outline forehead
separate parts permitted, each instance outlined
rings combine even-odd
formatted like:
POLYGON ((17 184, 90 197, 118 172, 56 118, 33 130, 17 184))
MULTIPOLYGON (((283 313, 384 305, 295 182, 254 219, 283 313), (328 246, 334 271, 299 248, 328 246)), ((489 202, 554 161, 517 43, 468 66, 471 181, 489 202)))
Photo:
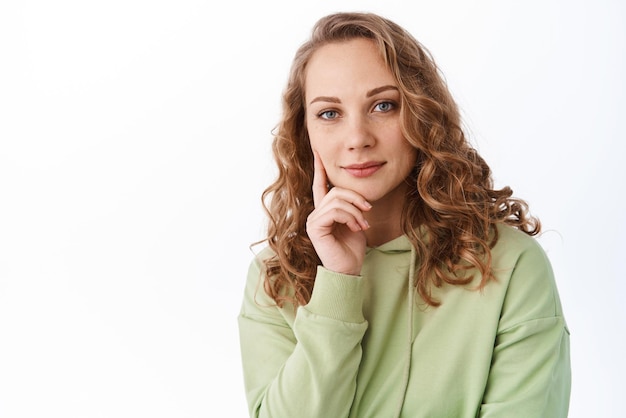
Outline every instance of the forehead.
POLYGON ((396 85, 395 79, 386 64, 376 44, 371 40, 364 38, 357 38, 346 41, 329 43, 316 50, 311 56, 305 72, 305 95, 309 97, 314 94, 336 94, 343 92, 368 91, 382 85, 396 85))

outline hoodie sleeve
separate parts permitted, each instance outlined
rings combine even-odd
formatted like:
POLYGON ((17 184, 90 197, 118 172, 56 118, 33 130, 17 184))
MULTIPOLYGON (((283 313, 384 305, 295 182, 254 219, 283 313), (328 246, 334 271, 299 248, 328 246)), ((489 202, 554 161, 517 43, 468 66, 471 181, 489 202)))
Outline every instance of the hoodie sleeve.
POLYGON ((567 417, 571 382, 569 343, 569 333, 563 315, 550 263, 539 245, 534 242, 522 251, 511 274, 500 318, 488 380, 480 413, 480 418, 493 418, 497 417, 516 418, 567 417))
POLYGON ((358 368, 361 360, 361 341, 368 325, 362 314, 362 277, 333 273, 319 266, 311 299, 308 304, 297 309, 294 319, 292 307, 278 308, 273 301, 263 290, 262 277, 263 262, 257 259, 250 266, 242 308, 238 319, 245 388, 251 417, 347 417, 354 398, 358 368))

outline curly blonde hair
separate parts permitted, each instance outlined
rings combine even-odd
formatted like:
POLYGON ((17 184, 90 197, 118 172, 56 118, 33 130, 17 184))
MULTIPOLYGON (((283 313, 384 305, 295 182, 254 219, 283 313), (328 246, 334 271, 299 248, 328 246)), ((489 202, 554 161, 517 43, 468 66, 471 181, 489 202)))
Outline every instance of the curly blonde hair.
POLYGON ((463 274, 475 268, 481 277, 479 289, 495 277, 491 268, 491 249, 498 240, 497 223, 508 224, 530 235, 537 235, 540 230, 540 220, 529 215, 527 203, 514 197, 510 188, 494 189, 490 168, 465 137, 458 108, 430 53, 402 27, 378 15, 367 13, 336 13, 320 19, 314 26, 311 37, 296 53, 283 97, 283 115, 274 133, 273 152, 278 168, 278 178, 263 192, 262 201, 269 219, 266 241, 274 252, 273 256, 265 261, 265 290, 280 307, 286 302, 304 306, 309 301, 320 261, 305 230, 307 217, 314 209, 312 192, 313 172, 313 156, 305 123, 304 91, 306 66, 315 51, 328 43, 345 41, 356 38, 366 38, 375 43, 394 77, 401 95, 400 116, 402 132, 408 142, 418 150, 418 159, 408 180, 413 186, 406 200, 401 221, 403 230, 416 250, 418 263, 414 282, 420 296, 428 305, 436 306, 440 303, 432 297, 431 287, 445 284, 462 285, 472 282, 473 275, 463 274))

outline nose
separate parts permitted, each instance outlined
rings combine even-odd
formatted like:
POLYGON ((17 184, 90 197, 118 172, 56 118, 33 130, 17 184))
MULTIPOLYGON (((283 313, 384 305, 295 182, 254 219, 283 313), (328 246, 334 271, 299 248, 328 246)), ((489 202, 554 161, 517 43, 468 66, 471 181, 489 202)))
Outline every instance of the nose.
POLYGON ((373 146, 375 142, 375 138, 372 131, 370 124, 366 117, 360 116, 355 116, 348 122, 348 132, 346 132, 346 147, 350 150, 356 150, 373 146))

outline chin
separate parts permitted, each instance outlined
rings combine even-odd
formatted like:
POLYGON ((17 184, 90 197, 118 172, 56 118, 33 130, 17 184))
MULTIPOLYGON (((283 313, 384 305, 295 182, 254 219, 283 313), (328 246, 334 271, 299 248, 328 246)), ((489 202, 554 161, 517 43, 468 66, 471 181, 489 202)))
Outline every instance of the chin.
POLYGON ((368 188, 367 186, 365 187, 351 189, 357 193, 363 196, 366 200, 372 204, 382 199, 389 194, 378 190, 372 190, 372 188, 368 188))
POLYGON ((374 189, 365 187, 362 191, 362 196, 369 202, 373 204, 380 201, 386 201, 386 204, 392 204, 392 206, 406 200, 407 190, 406 184, 404 182, 396 186, 382 189, 374 189))

